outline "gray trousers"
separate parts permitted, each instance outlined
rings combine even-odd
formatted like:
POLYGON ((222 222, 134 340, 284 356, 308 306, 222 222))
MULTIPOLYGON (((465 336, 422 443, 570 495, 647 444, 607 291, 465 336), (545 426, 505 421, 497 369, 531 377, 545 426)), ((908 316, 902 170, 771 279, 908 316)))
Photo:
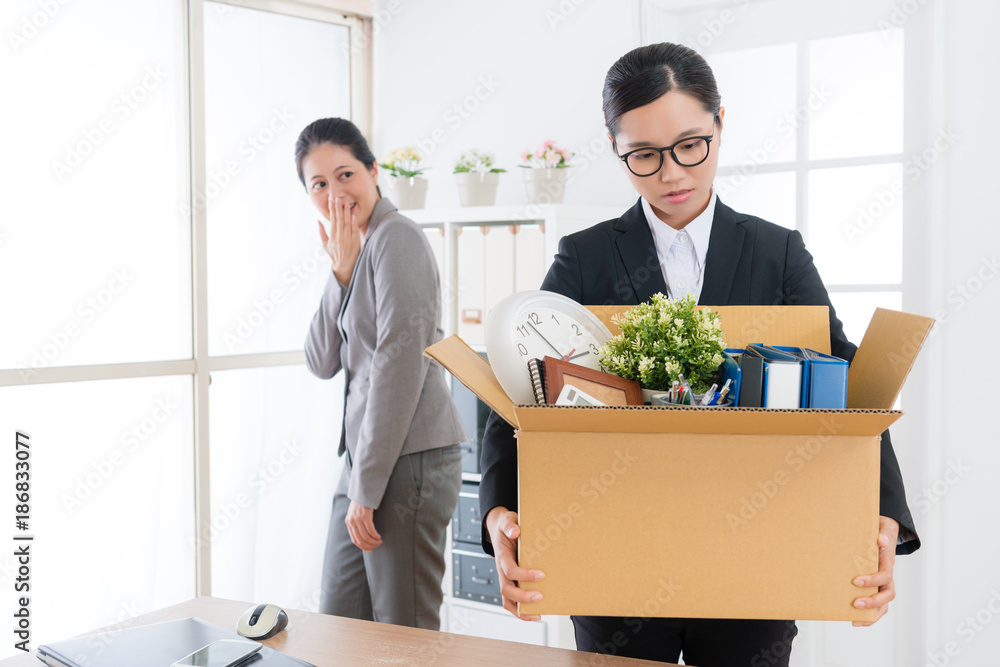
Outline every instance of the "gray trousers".
POLYGON ((323 566, 320 612, 334 615, 435 630, 439 629, 446 530, 457 503, 461 482, 461 454, 458 444, 399 457, 393 470, 379 508, 374 511, 374 523, 383 543, 369 554, 352 544, 345 522, 350 499, 346 496, 352 468, 348 456, 334 496, 331 520, 323 566))

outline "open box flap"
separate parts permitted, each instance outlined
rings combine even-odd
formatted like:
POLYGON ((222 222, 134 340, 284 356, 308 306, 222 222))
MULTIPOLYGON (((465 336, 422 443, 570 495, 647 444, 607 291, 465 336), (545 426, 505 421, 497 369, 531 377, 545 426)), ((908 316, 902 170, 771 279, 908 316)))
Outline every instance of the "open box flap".
POLYGON ((425 349, 425 355, 436 361, 448 371, 514 428, 518 426, 513 407, 513 403, 501 386, 489 364, 460 338, 455 334, 425 349))
MULTIPOLYGON (((769 345, 784 345, 810 348, 826 354, 830 354, 829 311, 826 306, 709 306, 718 313, 724 334, 726 348, 744 348, 750 343, 765 343, 769 345)), ((587 306, 615 335, 620 329, 610 320, 613 315, 626 312, 634 306, 587 306)))
POLYGON ((901 411, 862 410, 820 410, 745 408, 709 408, 664 406, 650 407, 604 407, 517 405, 512 409, 523 432, 637 433, 740 434, 819 435, 843 435, 866 436, 878 435, 903 415, 901 411))
POLYGON ((935 322, 932 318, 881 308, 877 308, 849 369, 847 403, 847 408, 862 407, 876 409, 891 409, 902 388, 919 352, 935 322))

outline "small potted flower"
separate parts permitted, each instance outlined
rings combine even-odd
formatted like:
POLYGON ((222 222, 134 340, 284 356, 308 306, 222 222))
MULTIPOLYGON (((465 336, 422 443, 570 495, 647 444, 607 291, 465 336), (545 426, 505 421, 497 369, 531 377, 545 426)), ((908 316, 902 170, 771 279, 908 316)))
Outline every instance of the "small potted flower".
POLYGON ((456 162, 454 169, 458 185, 461 206, 492 206, 495 202, 500 173, 505 173, 505 169, 495 167, 493 155, 476 149, 472 149, 461 154, 456 162))
POLYGON ((651 394, 668 391, 673 381, 679 381, 681 373, 695 394, 705 393, 724 360, 724 342, 718 313, 707 308, 695 309, 695 299, 689 294, 675 301, 658 292, 651 300, 613 317, 612 321, 620 327, 621 332, 600 349, 601 366, 608 372, 639 382, 648 401, 651 394))
POLYGON ((382 184, 388 198, 400 209, 422 209, 425 204, 428 181, 420 175, 428 168, 420 166, 423 157, 414 147, 406 146, 394 150, 382 158, 379 165, 387 175, 382 184))
POLYGON ((523 151, 521 157, 525 185, 528 204, 557 204, 563 202, 569 164, 569 160, 573 157, 573 153, 567 149, 559 147, 553 140, 548 140, 533 151, 523 151))

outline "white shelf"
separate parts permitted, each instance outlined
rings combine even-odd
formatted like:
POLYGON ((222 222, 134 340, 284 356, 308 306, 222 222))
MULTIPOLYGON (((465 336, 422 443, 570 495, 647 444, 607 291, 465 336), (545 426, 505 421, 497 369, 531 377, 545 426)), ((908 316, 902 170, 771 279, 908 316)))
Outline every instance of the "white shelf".
POLYGON ((589 220, 590 224, 620 216, 623 211, 617 208, 561 204, 535 205, 524 204, 509 206, 476 206, 441 209, 412 209, 399 212, 421 225, 440 225, 446 223, 461 225, 475 225, 525 223, 543 224, 551 220, 564 219, 574 219, 589 220))
MULTIPOLYGON (((458 237, 463 226, 503 226, 515 224, 542 225, 544 230, 544 266, 539 267, 543 276, 555 255, 562 237, 606 220, 619 217, 625 209, 562 204, 470 207, 400 210, 402 214, 425 228, 441 228, 444 236, 441 275, 444 284, 458 286, 459 265, 463 260, 458 251, 458 237)), ((452 596, 452 536, 450 526, 447 534, 446 575, 443 584, 445 595, 442 613, 444 629, 451 632, 574 649, 575 638, 571 620, 564 616, 543 616, 541 623, 533 624, 518 620, 501 607, 452 596)), ((446 336, 457 331, 459 311, 457 298, 443 301, 443 326, 446 336)), ((479 481, 481 476, 463 472, 463 481, 479 481)), ((482 345, 472 344, 475 349, 485 351, 482 345)), ((488 307, 484 302, 482 310, 485 316, 488 307)))

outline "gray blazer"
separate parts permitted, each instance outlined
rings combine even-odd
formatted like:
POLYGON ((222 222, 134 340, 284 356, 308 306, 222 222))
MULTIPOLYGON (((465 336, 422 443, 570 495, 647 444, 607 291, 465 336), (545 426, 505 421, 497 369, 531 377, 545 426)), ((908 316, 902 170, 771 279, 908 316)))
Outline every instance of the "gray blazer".
POLYGON ((320 379, 328 379, 344 368, 347 382, 343 437, 339 454, 343 454, 345 441, 352 467, 348 496, 362 506, 378 508, 398 457, 466 441, 467 436, 446 384, 443 369, 423 355, 425 348, 441 339, 441 292, 436 261, 422 229, 400 213, 388 199, 381 198, 374 208, 364 242, 348 288, 343 288, 331 273, 304 345, 308 369, 320 379))

